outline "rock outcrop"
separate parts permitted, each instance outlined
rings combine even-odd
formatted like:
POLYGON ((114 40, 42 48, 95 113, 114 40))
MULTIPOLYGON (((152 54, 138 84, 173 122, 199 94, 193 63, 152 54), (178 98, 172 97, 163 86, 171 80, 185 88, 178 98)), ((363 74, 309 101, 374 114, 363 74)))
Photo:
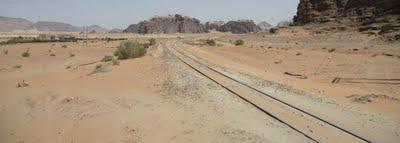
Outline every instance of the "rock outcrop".
POLYGON ((225 32, 231 32, 237 34, 251 33, 260 31, 261 29, 261 28, 257 26, 254 22, 255 21, 249 20, 240 20, 236 21, 230 21, 222 26, 218 28, 218 31, 225 32))
POLYGON ((5 32, 11 32, 17 30, 24 30, 30 27, 33 23, 30 21, 25 19, 19 18, 1 17, 0 15, 0 31, 5 32))
POLYGON ((124 32, 133 33, 147 34, 156 33, 204 33, 208 32, 204 25, 200 23, 200 21, 194 18, 192 18, 188 17, 177 14, 175 15, 161 16, 157 16, 150 19, 151 20, 141 22, 137 24, 130 25, 127 29, 124 30, 124 32))
POLYGON ((339 23, 347 22, 352 23, 358 25, 364 25, 383 22, 388 23, 399 22, 400 6, 400 0, 300 0, 298 7, 297 15, 294 18, 294 24, 299 25, 303 25, 311 23, 340 22, 339 23))
POLYGON ((29 29, 35 29, 39 31, 47 31, 64 32, 77 32, 81 31, 81 28, 73 26, 73 25, 65 23, 57 22, 40 21, 38 22, 37 22, 28 28, 29 29))
POLYGON ((219 28, 225 24, 225 22, 223 21, 208 21, 210 22, 206 22, 205 27, 209 30, 218 30, 219 28))

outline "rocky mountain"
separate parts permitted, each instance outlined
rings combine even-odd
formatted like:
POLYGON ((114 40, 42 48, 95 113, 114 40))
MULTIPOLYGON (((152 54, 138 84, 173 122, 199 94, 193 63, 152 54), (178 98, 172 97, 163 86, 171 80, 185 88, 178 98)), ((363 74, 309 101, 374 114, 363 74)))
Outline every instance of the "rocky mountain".
POLYGON ((65 23, 58 22, 40 21, 33 24, 33 25, 28 28, 31 29, 35 29, 39 31, 45 31, 66 32, 77 32, 81 31, 81 28, 73 26, 73 25, 65 23))
POLYGON ((218 29, 226 23, 223 21, 209 21, 208 23, 207 21, 205 25, 206 29, 211 30, 217 30, 218 29))
POLYGON ((149 20, 141 22, 137 24, 130 25, 127 29, 124 30, 124 32, 135 33, 145 34, 158 33, 204 33, 208 32, 204 25, 200 23, 200 21, 194 18, 192 18, 178 14, 174 15, 162 16, 156 16, 152 18, 149 20))
POLYGON ((339 22, 344 22, 353 23, 359 25, 366 25, 374 23, 399 23, 400 5, 400 0, 300 0, 298 7, 297 15, 294 18, 294 24, 299 25, 303 25, 311 23, 339 22))
POLYGON ((269 30, 269 29, 274 27, 274 26, 265 21, 263 21, 259 23, 256 25, 262 29, 260 30, 269 30))
POLYGON ((20 18, 16 18, 4 17, 0 16, 0 31, 5 32, 10 32, 16 30, 24 30, 31 26, 33 23, 31 21, 24 19, 20 18))
POLYGON ((218 28, 218 31, 225 32, 231 32, 237 34, 241 34, 248 33, 257 32, 261 30, 261 28, 256 25, 253 20, 239 20, 237 21, 230 21, 222 26, 218 28))
POLYGON ((91 25, 87 27, 87 31, 90 33, 106 33, 109 31, 107 29, 102 27, 98 25, 91 25))

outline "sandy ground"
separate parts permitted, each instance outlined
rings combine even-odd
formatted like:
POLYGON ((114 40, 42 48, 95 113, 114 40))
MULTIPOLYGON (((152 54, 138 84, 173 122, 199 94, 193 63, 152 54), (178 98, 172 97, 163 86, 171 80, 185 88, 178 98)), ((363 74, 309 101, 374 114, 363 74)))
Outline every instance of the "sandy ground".
POLYGON ((201 142, 230 143, 257 142, 261 143, 276 142, 311 142, 310 140, 274 119, 264 114, 180 62, 165 49, 173 41, 181 41, 180 47, 191 55, 223 72, 261 89, 297 106, 326 118, 378 142, 394 142, 400 140, 400 116, 397 112, 400 107, 400 85, 385 81, 385 84, 357 83, 330 83, 335 77, 360 78, 385 78, 400 79, 400 49, 398 44, 381 43, 373 37, 351 33, 341 33, 326 35, 314 35, 300 29, 282 31, 279 35, 262 34, 238 35, 213 34, 209 35, 183 35, 184 39, 169 37, 163 34, 163 39, 157 39, 158 44, 150 48, 145 56, 137 59, 121 61, 120 65, 98 62, 106 55, 111 55, 120 41, 108 42, 100 41, 90 42, 86 45, 82 43, 43 43, 0 46, 0 142, 52 143, 57 142, 103 142, 107 143, 132 142, 201 142), (191 43, 208 38, 217 38, 218 46, 195 45, 191 43), (98 63, 106 67, 106 72, 91 74, 98 63), (245 39, 245 46, 234 46, 231 42, 238 39, 245 39), (284 71, 307 76, 301 78, 285 75, 284 71), (17 84, 25 80, 29 87, 17 88, 17 84), (31 54, 29 58, 23 58, 21 54, 28 49, 31 54), (388 56, 382 53, 390 53, 394 56, 388 56), (372 93, 379 96, 367 96, 372 93), (3 51, 8 50, 7 56, 3 51), (79 65, 93 63, 85 66, 79 65), (335 51, 329 52, 334 47, 335 51))
POLYGON ((182 49, 191 54, 199 60, 214 67, 220 71, 258 88, 276 97, 345 127, 377 142, 398 142, 400 131, 399 125, 400 117, 397 110, 400 109, 399 82, 387 81, 383 83, 342 83, 332 84, 331 81, 336 77, 380 79, 399 79, 400 63, 399 45, 395 43, 379 43, 372 37, 355 33, 341 33, 326 35, 312 35, 299 31, 294 33, 290 32, 276 35, 264 34, 227 36, 214 38, 218 39, 218 46, 210 46, 193 44, 207 37, 196 38, 183 41, 182 49), (238 39, 243 39, 248 43, 243 46, 236 46, 230 43, 238 39), (304 75, 300 77, 283 74, 286 72, 304 75), (382 53, 390 53, 394 56, 387 56, 382 53), (328 49, 336 49, 329 53, 328 49))
POLYGON ((196 46, 192 44, 186 44, 185 49, 207 61, 218 65, 254 75, 279 83, 298 88, 325 98, 346 102, 350 100, 350 104, 355 104, 395 118, 400 120, 400 116, 396 112, 400 107, 397 100, 400 99, 399 81, 379 81, 353 80, 360 83, 349 83, 344 80, 336 84, 330 83, 337 77, 345 78, 374 79, 400 79, 400 45, 374 42, 374 37, 353 33, 342 33, 326 35, 316 35, 314 36, 305 34, 300 32, 289 35, 285 33, 277 35, 262 34, 233 36, 215 37, 220 40, 220 46, 213 47, 207 46, 196 46), (358 95, 369 95, 367 94, 387 95, 372 99, 372 102, 365 102, 353 103, 353 96, 358 95), (243 46, 235 46, 229 42, 234 41, 238 39, 243 39, 248 43, 243 46), (284 74, 286 72, 303 75, 303 77, 297 77, 284 74), (329 52, 330 49, 335 49, 335 52, 329 52), (390 54, 394 56, 388 56, 383 54, 390 54))
POLYGON ((1 48, 9 50, 7 55, 2 54, 0 58, 2 69, 0 79, 1 94, 0 107, 0 142, 47 142, 51 143, 58 142, 199 142, 311 142, 303 136, 277 121, 261 113, 222 89, 218 86, 185 66, 163 50, 162 44, 150 49, 147 56, 133 60, 122 61, 118 67, 102 63, 108 67, 109 72, 87 75, 94 70, 96 64, 74 68, 78 65, 100 60, 104 55, 111 54, 118 43, 109 43, 110 46, 103 47, 96 42, 84 47, 83 45, 68 43, 66 48, 62 48, 62 44, 29 44, 11 45, 1 48), (21 53, 30 47, 31 56, 27 58, 21 57, 21 53), (22 88, 17 88, 17 82, 26 81, 30 86, 22 88), (56 56, 49 56, 49 49, 53 49, 56 56), (76 57, 68 57, 72 52, 76 57), (66 65, 71 65, 71 69, 66 69, 66 65), (15 68, 14 65, 23 65, 19 68, 15 68))

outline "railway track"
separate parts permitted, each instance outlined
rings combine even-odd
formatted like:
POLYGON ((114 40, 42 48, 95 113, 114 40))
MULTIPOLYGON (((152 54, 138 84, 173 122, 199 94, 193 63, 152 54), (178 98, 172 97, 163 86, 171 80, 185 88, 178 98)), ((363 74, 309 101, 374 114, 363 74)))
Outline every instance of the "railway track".
POLYGON ((344 128, 334 124, 308 112, 276 98, 253 87, 247 84, 233 78, 189 56, 184 51, 177 49, 177 41, 170 47, 165 48, 174 55, 180 61, 189 67, 222 87, 228 91, 256 108, 262 112, 282 123, 311 140, 318 143, 371 143, 371 141, 356 134, 344 128))

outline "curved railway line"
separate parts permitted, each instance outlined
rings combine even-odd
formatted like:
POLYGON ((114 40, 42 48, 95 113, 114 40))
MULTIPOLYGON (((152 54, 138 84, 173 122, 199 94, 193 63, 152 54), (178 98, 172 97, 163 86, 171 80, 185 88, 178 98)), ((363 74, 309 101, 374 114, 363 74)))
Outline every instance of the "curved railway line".
POLYGON ((166 49, 180 61, 195 71, 209 79, 228 91, 256 108, 262 112, 282 123, 311 140, 318 143, 371 143, 371 141, 335 124, 321 118, 315 115, 274 97, 249 85, 227 75, 185 54, 185 52, 176 47, 178 42, 174 42, 170 48, 167 44, 165 49, 166 49))

